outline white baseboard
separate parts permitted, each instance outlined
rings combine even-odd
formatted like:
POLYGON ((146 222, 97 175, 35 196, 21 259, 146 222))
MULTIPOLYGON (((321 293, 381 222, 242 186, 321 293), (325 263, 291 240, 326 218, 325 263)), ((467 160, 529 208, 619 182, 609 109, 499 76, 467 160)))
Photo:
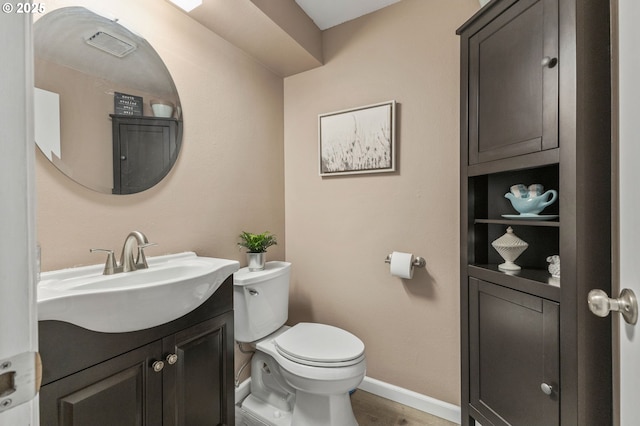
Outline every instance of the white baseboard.
POLYGON ((459 424, 461 423, 461 410, 459 406, 449 403, 397 386, 366 376, 360 385, 359 389, 393 401, 450 421, 459 424))
POLYGON ((237 404, 246 398, 250 393, 250 386, 251 380, 252 379, 248 378, 240 384, 236 389, 235 387, 235 403, 237 404))
MULTIPOLYGON (((366 376, 360 385, 359 389, 430 414, 458 424, 461 424, 461 411, 459 406, 452 404, 403 388, 375 379, 366 376)), ((235 399, 236 403, 240 402, 250 394, 250 378, 248 378, 235 389, 235 399)))

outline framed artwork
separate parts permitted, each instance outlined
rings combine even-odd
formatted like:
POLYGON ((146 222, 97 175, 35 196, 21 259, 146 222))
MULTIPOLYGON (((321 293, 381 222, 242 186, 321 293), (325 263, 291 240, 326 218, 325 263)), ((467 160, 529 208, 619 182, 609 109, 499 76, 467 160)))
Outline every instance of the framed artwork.
POLYGON ((391 172, 395 171, 396 150, 395 145, 395 100, 371 105, 319 115, 319 168, 320 176, 326 176, 368 173, 391 172))

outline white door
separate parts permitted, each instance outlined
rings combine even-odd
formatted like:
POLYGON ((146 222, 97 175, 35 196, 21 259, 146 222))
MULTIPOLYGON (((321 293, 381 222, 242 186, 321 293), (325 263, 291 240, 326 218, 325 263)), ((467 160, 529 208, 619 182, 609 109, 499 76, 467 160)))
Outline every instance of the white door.
MULTIPOLYGON (((620 194, 619 198, 620 242, 620 288, 630 288, 635 292, 636 296, 640 295, 640 105, 640 27, 640 2, 636 0, 618 0, 619 14, 619 136, 620 194)), ((640 325, 633 326, 626 323, 620 318, 613 317, 613 321, 620 321, 620 426, 632 426, 640 424, 640 405, 638 397, 640 380, 640 325)))
POLYGON ((37 345, 37 324, 35 296, 35 268, 34 183, 34 146, 32 134, 33 63, 31 41, 31 17, 27 14, 17 14, 15 8, 18 3, 8 2, 3 5, 0 16, 0 54, 2 61, 0 68, 0 426, 25 426, 38 424, 38 405, 34 398, 36 386, 35 368, 37 345))

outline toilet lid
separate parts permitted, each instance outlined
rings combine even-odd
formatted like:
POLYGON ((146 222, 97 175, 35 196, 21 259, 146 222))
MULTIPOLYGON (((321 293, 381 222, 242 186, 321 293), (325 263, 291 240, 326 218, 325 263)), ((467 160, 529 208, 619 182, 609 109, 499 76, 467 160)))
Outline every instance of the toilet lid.
POLYGON ((292 361, 307 365, 336 366, 350 365, 349 361, 358 362, 364 355, 364 345, 362 341, 352 334, 339 328, 323 324, 309 323, 299 323, 282 334, 275 339, 275 346, 279 353, 292 361))

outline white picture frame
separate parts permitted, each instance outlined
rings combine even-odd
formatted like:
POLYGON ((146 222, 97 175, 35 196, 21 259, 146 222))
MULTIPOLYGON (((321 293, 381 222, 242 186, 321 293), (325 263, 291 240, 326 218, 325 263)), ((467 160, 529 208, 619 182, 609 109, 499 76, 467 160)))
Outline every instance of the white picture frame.
POLYGON ((321 177, 340 175, 371 173, 395 172, 396 166, 395 127, 396 101, 392 100, 384 102, 318 115, 319 149, 319 173, 321 177))

